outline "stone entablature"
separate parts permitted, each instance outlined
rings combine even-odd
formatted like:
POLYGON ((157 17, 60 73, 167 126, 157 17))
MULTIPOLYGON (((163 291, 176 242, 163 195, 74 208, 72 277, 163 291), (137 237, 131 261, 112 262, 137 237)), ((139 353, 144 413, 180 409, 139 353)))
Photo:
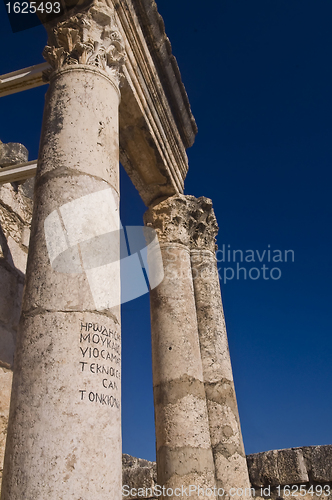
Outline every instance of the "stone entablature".
POLYGON ((170 41, 165 32, 164 22, 158 11, 155 0, 136 0, 133 4, 135 9, 146 41, 150 51, 170 107, 172 111, 179 132, 185 148, 189 148, 193 145, 197 131, 197 126, 191 110, 189 100, 184 86, 182 82, 179 68, 176 59, 172 53, 172 49, 170 41))

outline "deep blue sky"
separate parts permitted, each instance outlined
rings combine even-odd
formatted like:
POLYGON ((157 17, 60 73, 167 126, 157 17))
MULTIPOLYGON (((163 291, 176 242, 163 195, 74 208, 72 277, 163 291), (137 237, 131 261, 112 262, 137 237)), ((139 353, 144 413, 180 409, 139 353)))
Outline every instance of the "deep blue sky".
MULTIPOLYGON (((332 409, 331 318, 331 221, 332 53, 332 4, 330 0, 214 0, 205 4, 194 0, 158 0, 158 6, 180 68, 199 130, 195 144, 188 152, 189 170, 184 193, 212 198, 220 229, 218 244, 220 248, 264 250, 294 250, 296 261, 285 263, 247 263, 245 267, 280 267, 282 274, 280 280, 233 280, 221 285, 244 441, 247 454, 279 448, 332 443, 331 416, 332 409)), ((155 458, 155 450, 148 295, 123 306, 123 451, 149 460, 155 458)), ((21 142, 29 148, 31 160, 37 157, 45 87, 0 99, 0 139, 4 142, 21 142)), ((41 54, 46 38, 43 26, 12 34, 4 6, 0 4, 1 74, 44 61, 41 54)), ((145 207, 124 173, 122 177, 122 224, 141 224, 145 207)), ((237 264, 219 262, 222 268, 237 264)))

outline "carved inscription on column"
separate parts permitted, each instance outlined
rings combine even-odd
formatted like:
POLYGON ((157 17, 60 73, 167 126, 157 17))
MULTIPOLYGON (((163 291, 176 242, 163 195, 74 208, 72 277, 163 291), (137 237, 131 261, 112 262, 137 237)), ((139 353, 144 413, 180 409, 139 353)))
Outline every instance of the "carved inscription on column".
POLYGON ((79 397, 81 401, 110 406, 113 408, 120 409, 121 358, 121 343, 120 334, 114 329, 109 328, 102 324, 89 322, 81 321, 79 327, 79 355, 80 359, 78 369, 85 381, 86 389, 79 389, 79 397))

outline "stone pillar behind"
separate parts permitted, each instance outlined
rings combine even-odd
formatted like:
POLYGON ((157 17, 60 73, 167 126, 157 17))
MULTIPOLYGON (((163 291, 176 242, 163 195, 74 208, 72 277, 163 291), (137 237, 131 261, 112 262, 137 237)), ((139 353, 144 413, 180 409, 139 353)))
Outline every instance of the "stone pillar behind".
MULTIPOLYGON (((27 191, 27 185, 32 184, 30 180, 19 186, 8 183, 0 186, 0 492, 1 486, 4 453, 7 431, 12 379, 13 358, 15 349, 17 330, 21 309, 22 296, 28 249, 32 208, 32 202, 27 191)), ((0 140, 0 168, 19 163, 28 161, 28 151, 22 144, 14 143, 3 144, 0 140)))
POLYGON ((119 214, 118 106, 119 102, 118 71, 124 56, 123 47, 109 8, 92 6, 89 11, 62 22, 51 33, 45 54, 52 67, 44 114, 36 182, 26 282, 15 357, 11 405, 3 475, 2 500, 55 500, 64 499, 99 500, 121 499, 120 333, 120 309, 119 242, 118 238, 119 214))
MULTIPOLYGON (((213 489, 215 485, 213 460, 210 437, 197 325, 189 246, 192 213, 195 209, 195 198, 181 195, 176 195, 147 210, 144 220, 146 225, 154 228, 158 234, 162 255, 164 270, 164 280, 150 292, 151 307, 152 357, 155 412, 158 484, 172 489, 193 486, 213 489)), ((198 494, 192 491, 191 498, 199 498, 198 494)), ((171 496, 166 498, 178 498, 171 496)))
MULTIPOLYGON (((218 231, 218 227, 210 199, 202 197, 197 200, 196 225, 191 241, 191 253, 193 278, 200 345, 203 368, 205 389, 208 409, 210 431, 218 489, 223 488, 226 493, 219 498, 229 498, 228 494, 231 488, 243 488, 243 498, 250 498, 250 484, 241 431, 235 392, 222 303, 215 251, 215 237, 218 231)), ((242 498, 240 494, 235 498, 242 498)))

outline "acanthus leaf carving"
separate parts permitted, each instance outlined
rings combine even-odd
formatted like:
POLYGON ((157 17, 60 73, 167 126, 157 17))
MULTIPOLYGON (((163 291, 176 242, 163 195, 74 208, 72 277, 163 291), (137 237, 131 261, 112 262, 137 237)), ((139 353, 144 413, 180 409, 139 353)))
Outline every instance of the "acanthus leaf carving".
POLYGON ((144 215, 144 221, 147 226, 153 227, 156 231, 160 242, 171 243, 179 243, 187 246, 192 249, 216 251, 216 236, 218 232, 218 227, 211 200, 205 197, 196 198, 190 195, 176 194, 154 206, 149 208, 144 215))
POLYGON ((91 65, 104 70, 118 82, 121 75, 121 69, 126 57, 123 40, 115 22, 114 16, 111 10, 103 4, 97 3, 86 12, 78 14, 60 23, 54 28, 50 38, 51 43, 45 47, 43 54, 44 57, 55 70, 68 66, 76 64, 91 65))

